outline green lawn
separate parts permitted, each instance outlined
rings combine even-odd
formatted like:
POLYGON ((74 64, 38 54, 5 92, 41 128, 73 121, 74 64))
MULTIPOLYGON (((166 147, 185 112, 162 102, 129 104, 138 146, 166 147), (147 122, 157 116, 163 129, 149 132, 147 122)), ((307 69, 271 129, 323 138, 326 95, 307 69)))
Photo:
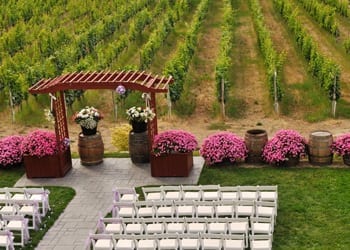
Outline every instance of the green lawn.
MULTIPOLYGON (((51 211, 42 219, 42 222, 38 231, 30 230, 31 242, 21 249, 27 250, 34 249, 55 221, 64 210, 67 205, 73 198, 75 194, 74 188, 66 187, 61 187, 45 186, 50 192, 49 200, 50 200, 51 211)), ((17 167, 19 168, 7 169, 0 169, 0 187, 12 187, 17 181, 24 173, 24 167, 17 167)))
POLYGON ((204 168, 200 177, 199 184, 243 185, 278 185, 278 209, 277 224, 275 228, 274 236, 273 249, 319 249, 349 249, 350 243, 350 232, 349 228, 350 214, 350 169, 322 168, 291 168, 287 169, 277 168, 253 168, 225 167, 223 168, 204 168))

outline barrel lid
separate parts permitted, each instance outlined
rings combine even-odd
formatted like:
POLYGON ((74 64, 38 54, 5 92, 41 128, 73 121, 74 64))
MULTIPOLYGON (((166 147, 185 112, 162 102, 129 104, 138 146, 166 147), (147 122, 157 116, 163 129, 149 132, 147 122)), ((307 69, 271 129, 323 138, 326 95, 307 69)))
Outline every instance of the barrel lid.
POLYGON ((329 136, 332 134, 330 132, 326 131, 315 131, 311 133, 311 135, 316 136, 322 137, 325 136, 329 136))

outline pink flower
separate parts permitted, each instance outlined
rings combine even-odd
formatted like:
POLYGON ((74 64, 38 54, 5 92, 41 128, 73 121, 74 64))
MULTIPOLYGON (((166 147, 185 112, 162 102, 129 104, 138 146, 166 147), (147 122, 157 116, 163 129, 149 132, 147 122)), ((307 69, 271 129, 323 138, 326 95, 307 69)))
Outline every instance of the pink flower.
POLYGON ((209 165, 213 165, 213 164, 222 162, 227 160, 233 163, 241 159, 246 159, 248 151, 243 139, 240 138, 234 134, 229 132, 219 132, 210 136, 205 139, 202 146, 200 150, 201 155, 209 165))
POLYGON ((332 143, 331 148, 332 153, 335 153, 341 156, 343 156, 349 154, 350 154, 350 134, 345 134, 339 137, 332 143))
POLYGON ((182 130, 170 130, 163 132, 155 136, 153 143, 152 148, 153 151, 156 156, 159 156, 163 154, 167 154, 173 152, 182 152, 182 153, 194 151, 196 148, 198 144, 194 135, 182 130))
POLYGON ((22 162, 23 159, 23 155, 20 149, 20 146, 24 138, 21 136, 16 135, 12 136, 9 136, 4 138, 0 140, 0 165, 4 166, 8 166, 22 162))

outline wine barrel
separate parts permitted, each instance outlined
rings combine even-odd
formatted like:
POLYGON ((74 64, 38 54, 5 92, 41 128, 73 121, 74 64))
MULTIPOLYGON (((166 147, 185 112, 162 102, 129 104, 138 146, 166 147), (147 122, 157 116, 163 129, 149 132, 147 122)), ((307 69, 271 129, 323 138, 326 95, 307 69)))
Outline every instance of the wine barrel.
POLYGON ((309 163, 313 165, 327 165, 332 164, 333 159, 333 155, 330 147, 333 141, 333 137, 331 133, 328 131, 324 131, 320 130, 322 131, 315 131, 310 133, 308 147, 309 159, 309 163))
POLYGON ((95 135, 85 135, 82 133, 79 134, 78 149, 82 165, 88 166, 100 164, 102 161, 103 163, 104 146, 101 135, 98 131, 95 135))
POLYGON ((136 133, 132 130, 129 134, 129 152, 131 160, 134 163, 146 163, 150 162, 149 140, 147 131, 140 133, 136 133))
POLYGON ((246 158, 246 162, 249 163, 262 163, 263 161, 261 155, 262 155, 262 151, 264 147, 268 140, 267 132, 265 130, 259 129, 252 129, 245 132, 245 143, 248 150, 248 157, 246 158))

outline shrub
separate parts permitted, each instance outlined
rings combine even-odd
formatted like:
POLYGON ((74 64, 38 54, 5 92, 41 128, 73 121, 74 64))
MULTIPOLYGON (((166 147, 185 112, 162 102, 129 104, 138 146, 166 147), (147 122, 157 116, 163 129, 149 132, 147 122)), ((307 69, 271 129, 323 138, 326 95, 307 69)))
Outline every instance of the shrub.
POLYGON ((129 140, 128 136, 131 129, 130 125, 126 124, 121 124, 123 125, 117 126, 112 130, 111 138, 112 136, 112 145, 113 145, 120 151, 127 151, 128 149, 129 144, 129 140))
POLYGON ((54 132, 43 130, 36 130, 25 136, 21 144, 21 150, 24 156, 26 154, 32 156, 42 157, 56 154, 61 150, 65 150, 69 145, 68 138, 61 142, 57 144, 56 136, 54 132))
POLYGON ((286 161, 290 157, 300 157, 306 155, 306 140, 297 132, 293 130, 279 130, 272 139, 267 142, 263 149, 262 157, 267 163, 274 164, 278 164, 286 161))
POLYGON ((195 136, 188 132, 181 130, 169 130, 159 134, 154 137, 152 148, 153 153, 157 156, 164 154, 168 154, 174 152, 179 152, 184 153, 193 151, 197 148, 198 144, 195 136))
POLYGON ((216 163, 220 163, 226 161, 233 163, 239 160, 244 160, 247 156, 248 150, 245 144, 243 139, 234 134, 230 132, 219 132, 209 136, 205 139, 202 146, 200 150, 200 154, 205 160, 207 164, 212 165, 216 163))
POLYGON ((331 148, 332 153, 338 154, 338 155, 342 156, 350 154, 350 134, 346 134, 339 137, 332 143, 331 148))
POLYGON ((4 138, 0 140, 0 165, 8 167, 9 166, 17 164, 22 162, 23 160, 23 155, 20 146, 24 138, 23 136, 13 135, 15 136, 9 136, 4 138))

